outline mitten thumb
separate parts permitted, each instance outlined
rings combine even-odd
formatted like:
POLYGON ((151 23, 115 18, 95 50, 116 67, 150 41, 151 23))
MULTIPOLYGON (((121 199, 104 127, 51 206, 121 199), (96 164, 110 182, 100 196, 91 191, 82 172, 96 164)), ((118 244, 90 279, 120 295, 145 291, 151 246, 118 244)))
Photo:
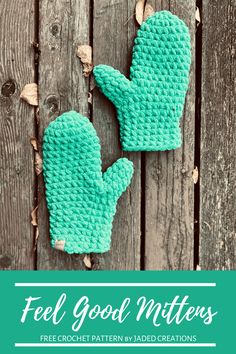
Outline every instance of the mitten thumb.
POLYGON ((100 89, 107 97, 109 99, 116 105, 120 103, 122 101, 122 97, 125 92, 129 91, 131 82, 122 74, 117 70, 109 66, 105 65, 99 65, 95 67, 93 71, 95 79, 97 85, 100 89))
POLYGON ((130 183, 133 173, 133 163, 126 158, 120 158, 110 167, 107 170, 104 174, 103 177, 104 182, 108 193, 109 193, 115 197, 116 201, 126 189, 130 183))

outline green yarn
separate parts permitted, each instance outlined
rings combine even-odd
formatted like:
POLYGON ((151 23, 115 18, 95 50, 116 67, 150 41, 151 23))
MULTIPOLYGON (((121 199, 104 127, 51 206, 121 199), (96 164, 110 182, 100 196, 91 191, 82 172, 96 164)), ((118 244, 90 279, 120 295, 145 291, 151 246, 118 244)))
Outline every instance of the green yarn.
POLYGON ((179 126, 179 121, 182 116, 186 93, 189 81, 189 73, 191 61, 191 50, 189 30, 183 21, 176 16, 167 11, 160 11, 151 16, 141 25, 134 45, 132 63, 130 70, 130 81, 118 71, 106 65, 99 65, 94 68, 94 74, 97 85, 101 90, 116 106, 120 125, 120 137, 123 150, 132 151, 146 151, 169 150, 175 149, 181 146, 181 134, 179 126))
POLYGON ((110 244, 113 218, 116 211, 117 200, 126 189, 131 180, 133 172, 133 163, 125 158, 118 159, 104 174, 101 169, 101 151, 99 139, 93 126, 87 118, 73 111, 61 115, 47 127, 44 134, 43 149, 43 167, 46 190, 47 205, 50 213, 50 234, 52 247, 71 253, 88 253, 93 252, 100 253, 110 250, 110 244))

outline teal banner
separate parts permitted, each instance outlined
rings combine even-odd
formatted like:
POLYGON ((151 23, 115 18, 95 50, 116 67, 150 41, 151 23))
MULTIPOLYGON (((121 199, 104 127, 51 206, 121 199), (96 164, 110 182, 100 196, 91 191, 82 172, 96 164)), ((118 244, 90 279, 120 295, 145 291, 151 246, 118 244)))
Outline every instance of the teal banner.
POLYGON ((49 271, 51 272, 1 271, 0 275, 1 281, 1 326, 0 353, 79 353, 83 352, 90 353, 133 352, 190 353, 222 353, 235 351, 235 325, 236 311, 235 307, 236 275, 234 271, 228 272, 213 271, 185 272, 159 272, 155 271, 135 272, 75 272, 49 271))

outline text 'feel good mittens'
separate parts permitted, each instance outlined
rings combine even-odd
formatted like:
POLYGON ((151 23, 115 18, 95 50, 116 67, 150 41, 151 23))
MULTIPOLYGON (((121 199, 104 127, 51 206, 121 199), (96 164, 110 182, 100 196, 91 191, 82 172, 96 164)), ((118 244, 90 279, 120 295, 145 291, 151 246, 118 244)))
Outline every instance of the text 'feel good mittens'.
POLYGON ((181 146, 181 134, 179 126, 179 121, 182 115, 189 79, 189 74, 191 59, 191 50, 189 30, 183 21, 176 16, 167 11, 162 11, 156 13, 143 22, 138 32, 133 51, 132 64, 130 70, 130 80, 113 68, 105 65, 99 65, 94 68, 94 74, 97 85, 106 96, 113 102, 117 109, 117 113, 120 124, 120 137, 123 150, 132 151, 146 151, 169 150, 175 149, 181 146))
POLYGON ((53 247, 71 253, 88 253, 92 252, 99 253, 108 251, 110 247, 112 224, 117 202, 121 194, 125 191, 131 180, 133 172, 133 163, 125 158, 118 159, 104 174, 101 169, 101 151, 99 139, 93 126, 89 119, 75 112, 71 111, 63 114, 50 124, 45 131, 43 145, 43 162, 47 204, 50 215, 50 231, 51 243, 53 247))

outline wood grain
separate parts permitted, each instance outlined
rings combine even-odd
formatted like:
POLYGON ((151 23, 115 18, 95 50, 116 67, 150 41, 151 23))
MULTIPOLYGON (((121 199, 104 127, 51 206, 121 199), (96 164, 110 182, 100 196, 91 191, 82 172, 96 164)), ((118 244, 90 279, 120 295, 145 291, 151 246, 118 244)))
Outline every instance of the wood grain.
MULTIPOLYGON (((43 132, 46 126, 60 114, 65 111, 73 109, 78 111, 88 117, 88 99, 89 79, 83 77, 83 68, 76 54, 77 46, 83 44, 89 44, 90 40, 90 2, 87 0, 58 1, 54 0, 41 0, 39 10, 39 39, 40 49, 39 72, 40 102, 40 112, 39 119, 40 123, 39 132, 39 139, 42 141, 43 132)), ((75 255, 69 255, 51 248, 49 242, 48 219, 48 214, 46 206, 43 181, 41 176, 39 183, 39 209, 38 213, 39 223, 39 234, 37 264, 38 269, 86 269, 85 264, 83 262, 83 256, 75 255)))
POLYGON ((0 175, 0 269, 48 269, 85 270, 84 255, 70 255, 51 249, 49 242, 48 219, 42 173, 37 180, 34 171, 34 159, 30 138, 36 135, 41 146, 44 128, 63 111, 74 109, 92 119, 101 141, 104 170, 120 157, 126 156, 134 162, 135 172, 131 185, 118 202, 118 209, 114 220, 111 252, 100 255, 91 254, 92 270, 193 269, 194 211, 200 207, 199 256, 201 269, 236 269, 235 195, 236 173, 235 68, 236 35, 235 30, 236 0, 216 1, 202 1, 202 44, 197 42, 198 64, 202 61, 202 68, 198 66, 197 89, 197 97, 201 95, 201 118, 197 125, 201 126, 201 139, 196 141, 200 172, 200 206, 197 198, 194 202, 194 186, 192 176, 194 165, 195 111, 195 0, 148 0, 156 12, 165 9, 170 10, 184 20, 190 28, 192 43, 192 62, 189 87, 181 126, 183 131, 183 146, 175 151, 155 153, 123 153, 120 148, 118 124, 114 107, 93 85, 93 78, 84 78, 82 65, 76 55, 76 48, 82 44, 92 44, 94 64, 108 64, 118 69, 128 77, 134 38, 138 28, 135 18, 135 0, 40 0, 21 0, 20 7, 16 0, 6 1, 0 0, 0 175), (20 100, 20 93, 25 84, 39 81, 39 116, 36 120, 35 108, 20 100), (38 212, 39 234, 37 252, 33 250, 35 231, 31 223, 30 212, 39 204, 38 212), (35 65, 35 42, 39 38, 39 66, 35 65), (88 101, 89 90, 92 94, 92 106, 88 101))
POLYGON ((235 162, 236 156, 236 131, 235 108, 236 101, 235 68, 236 36, 235 30, 236 22, 236 2, 232 0, 221 1, 203 1, 202 18, 203 28, 202 50, 203 54, 202 61, 202 99, 201 122, 201 162, 200 207, 200 265, 202 269, 220 269, 227 270, 236 268, 236 232, 235 228, 236 202, 236 166, 235 162))
POLYGON ((146 153, 145 158, 146 167, 145 174, 145 269, 173 270, 178 269, 193 269, 193 246, 194 234, 193 230, 194 212, 194 187, 192 177, 192 171, 194 167, 194 137, 195 115, 195 5, 195 1, 174 1, 149 1, 156 11, 163 10, 169 10, 184 20, 189 27, 191 35, 192 47, 192 63, 190 77, 190 83, 185 106, 183 117, 181 121, 183 141, 181 148, 174 151, 146 153))
MULTIPOLYGON (((131 185, 119 200, 113 226, 111 252, 100 255, 93 255, 93 269, 122 270, 140 269, 140 198, 141 194, 140 171, 140 153, 122 153, 119 141, 119 129, 114 106, 95 88, 93 98, 93 121, 96 129, 101 140, 103 165, 104 170, 120 157, 125 156, 134 162, 135 173, 131 185)), ((137 29, 134 16, 135 6, 135 1, 117 0, 95 0, 94 5, 93 30, 93 52, 94 64, 106 64, 114 67, 123 73, 128 76, 133 43, 133 39, 137 29)))
POLYGON ((30 139, 34 134, 34 108, 20 99, 20 93, 25 84, 33 82, 35 78, 34 67, 34 50, 32 46, 35 37, 34 24, 35 17, 33 0, 22 0, 19 7, 17 1, 6 1, 0 0, 0 41, 1 45, 0 58, 0 154, 0 226, 1 232, 0 255, 0 269, 34 269, 34 254, 33 250, 34 232, 30 216, 34 203, 34 159, 30 139))

